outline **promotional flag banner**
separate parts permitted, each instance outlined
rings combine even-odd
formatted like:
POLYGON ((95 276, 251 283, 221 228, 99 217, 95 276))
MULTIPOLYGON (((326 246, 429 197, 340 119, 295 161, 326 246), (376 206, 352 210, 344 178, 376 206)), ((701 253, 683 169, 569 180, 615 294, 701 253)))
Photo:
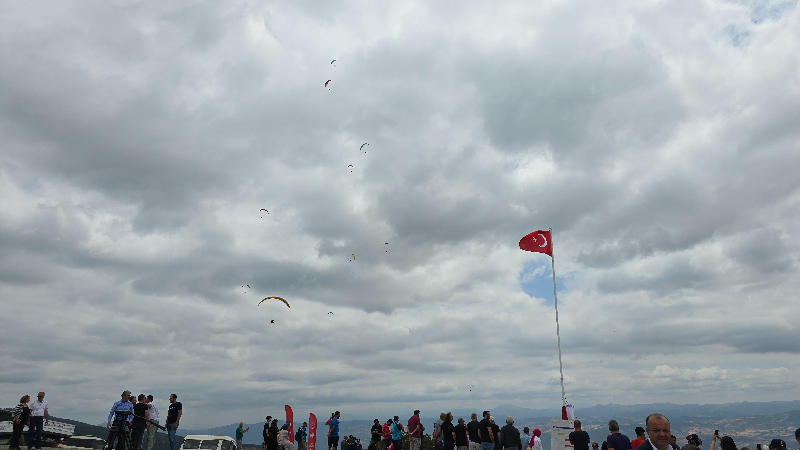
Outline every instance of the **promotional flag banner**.
POLYGON ((307 450, 315 450, 316 439, 317 433, 317 418, 312 412, 309 416, 308 434, 307 441, 307 450))
POLYGON ((285 405, 286 420, 289 425, 288 434, 289 441, 294 443, 294 428, 293 413, 292 409, 289 405, 285 405))
POLYGON ((552 256, 552 251, 551 232, 548 230, 537 230, 525 236, 520 240, 519 245, 521 249, 526 251, 543 253, 552 256))

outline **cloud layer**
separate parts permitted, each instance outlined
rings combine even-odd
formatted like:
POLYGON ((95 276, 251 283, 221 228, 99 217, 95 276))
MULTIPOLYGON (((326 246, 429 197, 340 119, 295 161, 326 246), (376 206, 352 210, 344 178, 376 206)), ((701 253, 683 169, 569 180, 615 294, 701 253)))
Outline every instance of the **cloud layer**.
POLYGON ((511 2, 492 6, 478 2, 232 2, 218 3, 121 1, 5 4, 0 17, 0 279, 3 313, 0 394, 8 407, 22 394, 47 390, 53 413, 95 423, 123 388, 165 396, 176 391, 192 414, 185 417, 189 428, 255 420, 287 403, 322 414, 336 408, 354 416, 512 403, 528 407, 559 407, 560 388, 549 259, 517 249, 518 238, 536 229, 553 228, 566 393, 572 404, 749 401, 800 398, 790 374, 799 369, 798 301, 800 114, 800 10, 795 2, 756 1, 608 2, 511 2), (286 297, 293 307, 276 303, 255 304, 268 294, 286 297))

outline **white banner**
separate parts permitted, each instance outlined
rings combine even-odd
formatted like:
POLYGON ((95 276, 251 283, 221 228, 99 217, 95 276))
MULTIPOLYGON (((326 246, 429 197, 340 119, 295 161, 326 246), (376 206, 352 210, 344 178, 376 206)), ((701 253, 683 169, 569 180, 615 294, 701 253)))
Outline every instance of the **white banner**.
POLYGON ((568 420, 554 419, 550 421, 551 431, 551 450, 573 450, 574 446, 569 442, 569 435, 574 429, 573 420, 568 420))

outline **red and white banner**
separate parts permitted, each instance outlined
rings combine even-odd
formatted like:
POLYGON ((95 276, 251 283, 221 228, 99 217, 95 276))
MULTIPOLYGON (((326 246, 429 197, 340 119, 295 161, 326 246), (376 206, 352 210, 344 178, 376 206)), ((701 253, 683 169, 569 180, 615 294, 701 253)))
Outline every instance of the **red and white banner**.
POLYGON ((289 405, 285 405, 286 420, 289 425, 288 434, 288 438, 290 442, 294 443, 294 428, 293 413, 292 409, 289 405))
POLYGON ((552 256, 552 252, 551 231, 539 230, 531 233, 522 238, 519 243, 520 249, 527 251, 544 253, 552 256))
POLYGON ((316 439, 317 435, 317 420, 316 416, 312 413, 310 413, 309 418, 308 432, 307 441, 307 450, 315 450, 316 439))

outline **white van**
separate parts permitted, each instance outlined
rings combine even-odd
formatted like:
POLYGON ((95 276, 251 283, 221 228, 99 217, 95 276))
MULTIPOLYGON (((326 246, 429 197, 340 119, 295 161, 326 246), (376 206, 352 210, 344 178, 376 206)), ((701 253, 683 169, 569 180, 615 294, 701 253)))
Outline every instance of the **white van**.
POLYGON ((194 435, 186 435, 180 450, 236 450, 236 441, 232 438, 228 436, 195 435, 194 435))

